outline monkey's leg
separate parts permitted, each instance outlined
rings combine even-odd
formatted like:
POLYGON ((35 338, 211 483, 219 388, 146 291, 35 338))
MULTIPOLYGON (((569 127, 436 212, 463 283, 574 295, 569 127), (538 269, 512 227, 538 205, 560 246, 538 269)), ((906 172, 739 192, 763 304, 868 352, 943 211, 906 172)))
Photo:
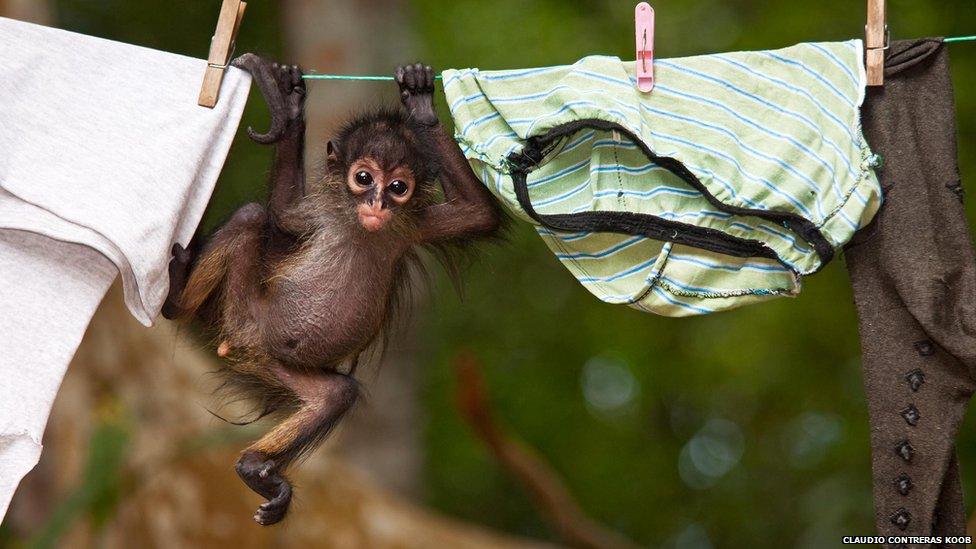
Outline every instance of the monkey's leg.
POLYGON ((285 387, 294 392, 299 401, 299 407, 291 415, 243 452, 236 466, 237 473, 250 488, 268 500, 259 506, 254 518, 259 524, 270 525, 279 522, 287 513, 292 495, 292 485, 283 475, 284 470, 293 462, 318 445, 328 434, 355 402, 358 395, 358 383, 351 377, 331 371, 319 371, 312 373, 299 373, 279 366, 272 368, 272 372, 285 387))
POLYGON ((261 307, 264 301, 264 259, 266 251, 264 240, 268 224, 268 211, 258 203, 251 203, 242 207, 235 213, 236 223, 234 232, 228 235, 228 242, 224 247, 225 253, 224 258, 225 280, 222 303, 222 328, 226 336, 230 338, 229 347, 232 348, 241 342, 234 340, 234 336, 246 337, 262 319, 261 307))
POLYGON ((162 311, 165 318, 189 317, 195 313, 199 308, 226 278, 229 264, 239 270, 245 265, 256 264, 256 256, 246 261, 249 256, 261 253, 260 232, 267 220, 265 209, 257 203, 249 203, 240 208, 209 239, 198 254, 192 253, 196 246, 192 241, 187 250, 176 244, 173 249, 174 256, 170 263, 170 289, 162 311))

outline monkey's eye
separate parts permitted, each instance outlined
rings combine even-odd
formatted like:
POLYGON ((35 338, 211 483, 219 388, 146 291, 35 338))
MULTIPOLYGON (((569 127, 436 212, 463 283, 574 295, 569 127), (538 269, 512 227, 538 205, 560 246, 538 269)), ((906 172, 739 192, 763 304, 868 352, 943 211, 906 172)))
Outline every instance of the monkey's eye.
POLYGON ((389 186, 390 191, 396 195, 401 196, 405 194, 409 190, 408 186, 404 181, 400 180, 394 180, 389 186))
POLYGON ((373 182, 373 178, 371 174, 365 171, 360 171, 355 174, 355 180, 358 185, 365 187, 370 186, 373 182))

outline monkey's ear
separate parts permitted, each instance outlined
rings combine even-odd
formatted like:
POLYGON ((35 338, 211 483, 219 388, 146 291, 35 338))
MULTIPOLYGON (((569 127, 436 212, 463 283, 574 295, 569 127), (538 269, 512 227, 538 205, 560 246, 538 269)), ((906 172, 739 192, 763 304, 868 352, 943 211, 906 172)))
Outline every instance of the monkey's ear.
POLYGON ((334 139, 328 141, 327 146, 327 160, 330 162, 336 162, 338 159, 339 150, 339 146, 338 142, 334 139))

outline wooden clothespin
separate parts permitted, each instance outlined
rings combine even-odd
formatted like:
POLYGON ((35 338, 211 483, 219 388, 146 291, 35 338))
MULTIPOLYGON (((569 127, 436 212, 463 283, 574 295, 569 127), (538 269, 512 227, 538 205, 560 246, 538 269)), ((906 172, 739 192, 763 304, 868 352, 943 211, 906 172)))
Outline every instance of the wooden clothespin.
POLYGON ((217 25, 211 44, 208 57, 208 66, 205 73, 198 102, 200 106, 213 108, 217 103, 224 75, 234 50, 236 39, 244 12, 246 8, 246 2, 239 0, 223 0, 217 25))
POLYGON ((653 51, 654 37, 654 9, 646 2, 640 2, 635 9, 636 57, 636 69, 637 87, 642 92, 651 92, 654 86, 654 55, 653 51))
POLYGON ((886 20, 886 0, 867 0, 867 18, 865 46, 866 50, 866 58, 867 86, 882 86, 884 79, 884 63, 885 51, 889 45, 889 35, 886 20))

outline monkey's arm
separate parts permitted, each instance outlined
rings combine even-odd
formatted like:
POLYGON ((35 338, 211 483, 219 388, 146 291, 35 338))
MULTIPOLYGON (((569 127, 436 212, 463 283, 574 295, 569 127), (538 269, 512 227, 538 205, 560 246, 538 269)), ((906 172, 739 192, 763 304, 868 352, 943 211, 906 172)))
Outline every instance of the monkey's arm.
POLYGON ((422 224, 421 229, 422 237, 427 241, 450 239, 460 239, 493 235, 500 229, 503 216, 498 203, 487 188, 476 176, 454 140, 438 122, 436 127, 430 128, 437 153, 442 163, 440 180, 444 191, 445 202, 427 208, 421 219, 422 224))
POLYGON ((266 101, 271 115, 271 127, 267 133, 259 134, 249 127, 248 135, 258 143, 276 145, 270 185, 269 209, 272 221, 277 228, 287 231, 286 214, 289 207, 305 195, 304 149, 306 124, 304 114, 306 91, 301 69, 295 65, 281 65, 249 53, 234 60, 233 65, 250 72, 266 101))
POLYGON ((420 131, 425 132, 441 164, 440 178, 446 202, 427 208, 421 218, 421 238, 425 241, 460 239, 492 235, 499 230, 503 217, 498 203, 474 173, 457 144, 442 125, 436 115, 433 104, 434 74, 430 66, 416 64, 398 68, 395 75, 401 91, 401 99, 420 131))

